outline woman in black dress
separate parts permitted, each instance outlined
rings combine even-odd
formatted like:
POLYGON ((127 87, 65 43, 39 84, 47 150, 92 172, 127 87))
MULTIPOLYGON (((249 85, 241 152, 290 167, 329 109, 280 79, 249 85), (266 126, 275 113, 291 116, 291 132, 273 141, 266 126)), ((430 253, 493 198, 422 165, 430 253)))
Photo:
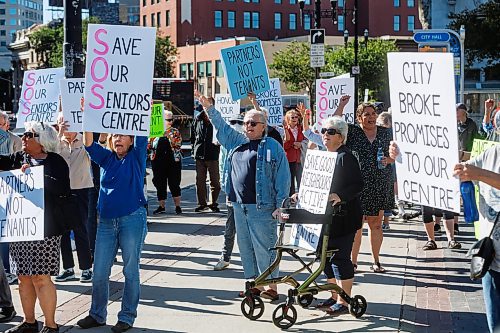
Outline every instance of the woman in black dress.
POLYGON ((27 241, 10 243, 11 268, 19 279, 19 291, 24 314, 24 322, 5 332, 10 333, 21 332, 25 333, 38 332, 38 323, 35 318, 35 303, 38 298, 44 317, 44 326, 40 332, 46 333, 59 332, 58 326, 55 321, 55 310, 57 301, 56 288, 50 277, 58 274, 60 266, 60 242, 64 227, 62 223, 64 218, 60 209, 61 198, 70 194, 69 168, 64 159, 56 153, 59 141, 55 130, 51 127, 38 122, 29 122, 25 124, 26 131, 22 138, 22 152, 0 157, 0 170, 9 170, 20 169, 24 171, 29 168, 44 165, 44 239, 39 241, 27 241))

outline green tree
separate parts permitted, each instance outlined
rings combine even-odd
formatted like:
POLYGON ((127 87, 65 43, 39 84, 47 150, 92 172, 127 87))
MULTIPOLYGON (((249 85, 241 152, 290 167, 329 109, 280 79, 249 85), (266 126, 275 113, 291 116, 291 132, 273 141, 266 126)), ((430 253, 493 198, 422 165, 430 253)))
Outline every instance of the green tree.
POLYGON ((462 24, 466 30, 465 47, 466 61, 470 67, 473 62, 486 60, 489 66, 497 63, 500 57, 500 0, 490 0, 471 10, 465 10, 457 14, 453 14, 452 19, 448 27, 458 32, 462 24))
POLYGON ((154 77, 160 78, 173 77, 174 73, 173 63, 174 63, 173 59, 177 56, 177 48, 171 43, 169 35, 164 37, 157 35, 156 40, 155 54, 154 77))

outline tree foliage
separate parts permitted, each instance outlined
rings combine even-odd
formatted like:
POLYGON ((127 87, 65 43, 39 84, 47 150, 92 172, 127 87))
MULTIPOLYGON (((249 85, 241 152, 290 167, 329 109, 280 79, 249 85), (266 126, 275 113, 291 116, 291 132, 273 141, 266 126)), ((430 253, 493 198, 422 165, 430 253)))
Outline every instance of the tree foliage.
POLYGON ((447 27, 458 32, 462 24, 466 29, 465 48, 466 59, 469 66, 474 62, 486 60, 489 65, 497 63, 500 57, 500 0, 490 0, 471 10, 465 10, 452 16, 453 19, 447 27))
POLYGON ((170 60, 177 55, 177 48, 171 43, 169 35, 164 37, 157 35, 156 40, 155 54, 154 77, 160 78, 173 77, 174 75, 173 61, 170 60))

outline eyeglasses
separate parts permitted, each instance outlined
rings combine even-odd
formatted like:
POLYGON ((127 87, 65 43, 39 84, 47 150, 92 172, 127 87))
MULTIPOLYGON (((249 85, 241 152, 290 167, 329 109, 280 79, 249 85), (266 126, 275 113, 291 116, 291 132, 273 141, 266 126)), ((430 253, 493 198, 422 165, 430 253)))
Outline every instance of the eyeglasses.
POLYGON ((243 122, 243 124, 247 126, 250 125, 252 127, 256 127, 258 123, 259 124, 263 124, 263 122, 247 121, 243 122))
POLYGON ((329 135, 333 135, 340 134, 336 129, 332 128, 322 128, 321 130, 321 134, 323 134, 327 133, 329 135))
POLYGON ((290 119, 298 119, 298 116, 290 116, 290 119))
POLYGON ((22 136, 23 137, 27 139, 31 139, 35 137, 39 137, 39 134, 37 133, 32 132, 28 131, 26 132, 24 132, 22 136))
POLYGON ((238 124, 239 125, 243 125, 243 121, 239 120, 232 120, 228 123, 230 123, 230 125, 234 125, 238 124))
POLYGON ((173 122, 173 119, 166 119, 167 122, 173 122))

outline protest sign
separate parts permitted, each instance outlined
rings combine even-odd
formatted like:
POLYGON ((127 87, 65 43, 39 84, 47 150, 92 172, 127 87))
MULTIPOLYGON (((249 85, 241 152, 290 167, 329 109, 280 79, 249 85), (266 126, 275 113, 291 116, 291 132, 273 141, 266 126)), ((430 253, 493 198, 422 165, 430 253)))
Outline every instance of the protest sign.
POLYGON ((283 105, 280 86, 280 81, 277 77, 273 79, 270 79, 270 89, 261 93, 259 93, 256 97, 260 107, 265 107, 268 112, 268 125, 272 126, 279 125, 279 126, 283 125, 283 105))
POLYGON ((257 94, 270 89, 267 66, 262 47, 261 42, 258 41, 227 48, 221 50, 221 58, 224 71, 231 96, 233 100, 238 100, 247 96, 248 91, 257 94))
POLYGON ((88 29, 84 111, 83 122, 83 129, 90 132, 124 134, 128 135, 149 136, 150 126, 150 111, 152 100, 153 71, 155 48, 156 28, 109 25, 89 24, 88 29))
POLYGON ((29 168, 25 173, 19 170, 0 172, 0 242, 36 241, 44 239, 44 166, 29 168))
POLYGON ((57 122, 57 113, 59 110, 59 81, 64 78, 64 68, 55 68, 35 70, 31 70, 24 72, 23 82, 21 94, 19 101, 19 110, 17 114, 17 119, 16 128, 20 128, 24 127, 24 123, 30 121, 35 121, 53 124, 57 122))
POLYGON ((399 198, 405 201, 459 213, 460 209, 460 201, 459 180, 453 176, 453 168, 459 161, 457 123, 455 104, 453 61, 452 53, 388 53, 388 63, 391 105, 393 117, 393 131, 394 139, 400 148, 401 154, 397 160, 398 188, 399 198))
POLYGON ((164 107, 163 103, 159 103, 157 104, 153 104, 152 108, 150 124, 150 132, 149 137, 151 138, 162 137, 165 131, 165 126, 164 107))
POLYGON ((229 94, 215 94, 215 107, 220 113, 223 119, 228 123, 229 119, 240 114, 240 102, 237 100, 233 100, 229 94))
MULTIPOLYGON (((315 150, 308 150, 306 156, 299 190, 298 201, 299 207, 308 211, 314 214, 325 214, 327 208, 329 195, 337 158, 337 153, 315 150)), ((316 250, 322 228, 322 224, 293 224, 290 236, 290 241, 295 245, 312 250, 316 250)))
MULTIPOLYGON (((321 126, 324 120, 332 116, 337 109, 342 96, 347 95, 354 96, 354 78, 334 78, 330 79, 320 79, 316 80, 316 122, 321 126)), ((355 106, 354 102, 354 98, 351 98, 346 106, 345 106, 343 115, 345 122, 353 124, 354 122, 354 110, 355 106)))
POLYGON ((60 80, 60 86, 61 100, 64 120, 68 123, 68 132, 82 132, 82 126, 83 114, 81 110, 82 104, 81 106, 82 99, 84 95, 85 79, 81 78, 74 78, 70 79, 64 79, 60 80))

